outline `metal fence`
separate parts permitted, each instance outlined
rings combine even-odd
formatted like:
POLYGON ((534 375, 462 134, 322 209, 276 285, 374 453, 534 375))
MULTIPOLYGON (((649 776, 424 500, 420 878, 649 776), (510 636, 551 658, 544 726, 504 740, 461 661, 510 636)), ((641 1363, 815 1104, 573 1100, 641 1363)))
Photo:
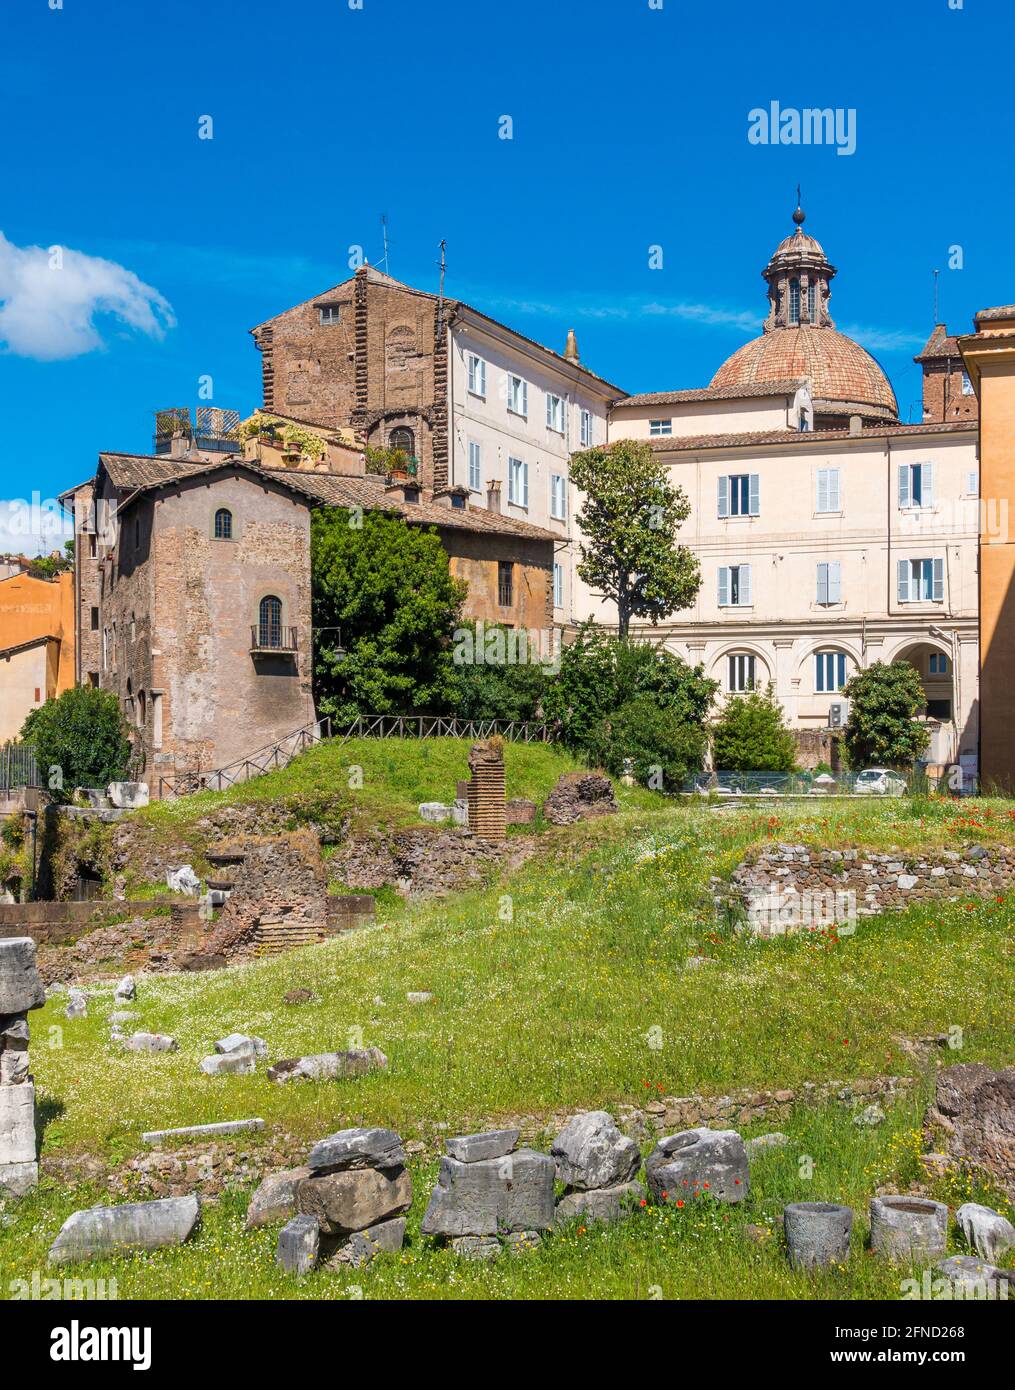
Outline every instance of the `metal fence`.
POLYGON ((484 720, 466 720, 448 716, 408 715, 385 715, 381 716, 359 716, 348 725, 335 731, 336 737, 341 737, 341 745, 356 737, 401 738, 435 738, 439 737, 480 739, 498 736, 515 743, 553 742, 556 737, 554 726, 547 722, 488 719, 484 720))
POLYGON ((779 772, 708 771, 695 774, 685 780, 682 790, 687 793, 726 799, 742 797, 771 798, 783 796, 829 797, 836 796, 888 798, 909 795, 924 795, 934 792, 967 796, 976 795, 978 790, 976 778, 964 773, 957 785, 952 785, 947 777, 932 777, 918 768, 906 773, 885 769, 868 769, 857 772, 818 773, 805 771, 779 772))
POLYGON ((292 732, 281 739, 222 767, 213 769, 181 771, 159 778, 158 794, 160 799, 191 794, 206 790, 222 791, 268 772, 285 767, 300 753, 329 737, 331 732, 330 720, 325 718, 292 732))
POLYGON ((0 790, 22 787, 30 787, 35 788, 41 786, 34 750, 30 745, 14 743, 5 743, 0 746, 0 790))
POLYGON ((330 718, 323 718, 223 767, 213 769, 181 771, 159 778, 158 797, 167 798, 208 790, 220 791, 285 766, 300 753, 325 739, 337 738, 339 748, 355 737, 400 738, 487 738, 498 734, 510 743, 550 743, 557 737, 553 726, 545 722, 496 720, 464 720, 446 716, 408 715, 364 716, 333 730, 330 718))

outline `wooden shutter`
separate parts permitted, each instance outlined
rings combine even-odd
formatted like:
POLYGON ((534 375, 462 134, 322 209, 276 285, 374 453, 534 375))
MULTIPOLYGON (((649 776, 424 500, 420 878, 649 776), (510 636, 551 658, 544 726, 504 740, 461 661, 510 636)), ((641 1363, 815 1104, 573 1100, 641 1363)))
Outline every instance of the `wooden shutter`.
POLYGON ((898 504, 900 508, 909 506, 911 493, 910 483, 911 479, 910 465, 900 463, 898 477, 898 504))
POLYGON ((943 558, 937 558, 933 560, 933 588, 932 592, 934 601, 942 601, 944 597, 943 558))
POLYGON ((719 606, 728 606, 729 602, 729 567, 720 567, 718 571, 718 602, 719 606))
POLYGON ((723 518, 729 516, 729 486, 730 480, 728 475, 723 475, 718 480, 718 517, 723 518))
POLYGON ((749 474, 749 515, 754 516, 759 515, 760 507, 760 486, 758 474, 749 474))
POLYGON ((910 597, 910 580, 911 568, 909 560, 898 560, 898 599, 899 603, 908 602, 910 597))

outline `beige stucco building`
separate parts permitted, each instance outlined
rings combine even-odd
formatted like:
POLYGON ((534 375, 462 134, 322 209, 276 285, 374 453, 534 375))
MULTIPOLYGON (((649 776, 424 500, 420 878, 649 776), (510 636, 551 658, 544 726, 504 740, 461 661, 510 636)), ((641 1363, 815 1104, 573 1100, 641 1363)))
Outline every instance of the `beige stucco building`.
MULTIPOLYGON (((928 419, 916 426, 899 425, 892 387, 874 358, 835 329, 829 311, 831 268, 818 242, 803 233, 799 209, 796 232, 781 243, 768 265, 769 311, 763 334, 723 363, 706 389, 630 396, 612 409, 609 438, 647 438, 689 500, 691 512, 679 535, 701 561, 702 583, 693 608, 657 625, 634 630, 661 641, 719 681, 724 694, 771 682, 794 728, 818 730, 836 726, 847 715, 840 689, 856 669, 877 661, 909 660, 920 673, 926 691, 932 765, 961 760, 973 771, 978 741, 977 568, 980 507, 976 419, 928 419)), ((609 623, 612 608, 575 578, 576 619, 592 614, 609 623)))

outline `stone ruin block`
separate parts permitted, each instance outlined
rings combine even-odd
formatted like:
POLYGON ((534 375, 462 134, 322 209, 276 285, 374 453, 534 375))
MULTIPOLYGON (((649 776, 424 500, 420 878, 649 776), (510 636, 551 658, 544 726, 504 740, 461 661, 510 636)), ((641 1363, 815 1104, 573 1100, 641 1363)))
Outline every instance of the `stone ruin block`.
MULTIPOLYGON (((495 1236, 501 1233, 547 1230, 553 1225, 555 1168, 553 1158, 526 1148, 489 1158, 479 1158, 463 1161, 448 1155, 442 1159, 439 1174, 422 1225, 422 1234, 446 1238, 495 1236)), ((513 1135, 515 1131, 500 1131, 499 1135, 513 1135)), ((449 1144, 461 1144, 461 1140, 451 1140, 449 1144)))
POLYGON ((49 1263, 63 1263, 138 1250, 149 1251, 186 1242, 200 1221, 200 1201, 194 1194, 186 1196, 110 1207, 99 1206, 73 1213, 64 1224, 49 1252, 49 1263))
POLYGON ((749 1190, 749 1167, 746 1147, 740 1134, 733 1130, 713 1130, 703 1127, 681 1132, 659 1140, 646 1162, 646 1177, 655 1201, 667 1200, 673 1202, 706 1195, 723 1202, 739 1202, 747 1197, 749 1190))
POLYGON ((612 1222, 617 1220, 629 1209, 646 1197, 645 1188, 635 1177, 641 1165, 640 1148, 634 1140, 622 1135, 609 1112, 595 1111, 573 1116, 553 1141, 551 1154, 555 1162, 557 1178, 566 1184, 566 1192, 557 1203, 555 1217, 558 1223, 577 1217, 590 1221, 612 1222))
POLYGON ((404 1213, 410 1209, 413 1195, 412 1179, 404 1165, 405 1155, 400 1137, 391 1129, 362 1127, 339 1131, 316 1143, 307 1160, 308 1175, 295 1181, 295 1206, 299 1215, 315 1219, 322 1239, 322 1252, 331 1264, 364 1265, 382 1251, 396 1251, 402 1248, 405 1228, 404 1213))
POLYGON ((0 939, 0 1190, 20 1196, 38 1183, 38 1170, 35 1113, 35 1087, 30 1073, 28 1011, 44 1006, 46 994, 36 966, 36 945, 32 938, 0 939))

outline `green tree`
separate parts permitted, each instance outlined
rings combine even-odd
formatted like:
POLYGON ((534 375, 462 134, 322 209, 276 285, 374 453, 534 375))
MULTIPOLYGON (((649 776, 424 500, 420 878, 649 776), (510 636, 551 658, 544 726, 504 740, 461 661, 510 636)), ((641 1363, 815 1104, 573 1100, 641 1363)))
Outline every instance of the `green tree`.
POLYGON ((783 711, 770 686, 766 691, 754 691, 729 698, 713 727, 713 764, 718 771, 753 771, 782 772, 794 770, 796 762, 796 743, 786 724, 783 711))
POLYGON ((315 641, 314 672, 319 709, 342 721, 363 713, 439 712, 452 708, 456 686, 450 645, 467 589, 451 576, 448 558, 434 529, 408 525, 398 517, 379 512, 357 513, 338 508, 319 508, 312 516, 311 549, 315 641))
POLYGON ((889 663, 877 662, 854 674, 844 687, 843 693, 849 701, 849 713, 843 738, 850 768, 859 769, 871 765, 908 770, 929 742, 929 732, 918 717, 926 707, 926 697, 918 672, 907 661, 889 663))
POLYGON ((691 550, 675 543, 679 527, 689 514, 689 505, 682 490, 669 482, 666 468, 646 441, 620 440, 613 444, 593 448, 571 455, 570 477, 583 496, 577 520, 582 536, 577 573, 591 588, 613 600, 617 606, 619 635, 626 638, 632 617, 647 618, 653 622, 693 603, 700 584, 700 567, 691 550))
POLYGON ((707 736, 703 725, 685 722, 672 707, 661 707, 651 695, 643 695, 622 705, 615 713, 601 720, 592 733, 587 750, 590 760, 615 776, 629 772, 639 782, 655 790, 679 791, 689 773, 702 770, 707 744, 707 736))
POLYGON ((127 769, 132 751, 119 701, 113 693, 89 686, 71 688, 30 713, 23 724, 20 738, 34 748, 40 776, 57 800, 68 800, 76 786, 105 787, 109 782, 122 779, 127 769))
POLYGON ((669 709, 684 723, 703 725, 718 684, 705 676, 701 667, 690 668, 681 658, 652 643, 620 639, 591 621, 580 626, 574 640, 563 647, 558 675, 547 683, 543 699, 544 717, 559 724, 565 743, 576 749, 587 749, 601 722, 631 701, 647 695, 658 707, 669 709))
POLYGON ((548 669, 537 653, 529 650, 520 633, 497 624, 466 622, 457 630, 453 653, 455 690, 452 705, 454 712, 462 718, 475 719, 532 720, 539 718, 548 669))

